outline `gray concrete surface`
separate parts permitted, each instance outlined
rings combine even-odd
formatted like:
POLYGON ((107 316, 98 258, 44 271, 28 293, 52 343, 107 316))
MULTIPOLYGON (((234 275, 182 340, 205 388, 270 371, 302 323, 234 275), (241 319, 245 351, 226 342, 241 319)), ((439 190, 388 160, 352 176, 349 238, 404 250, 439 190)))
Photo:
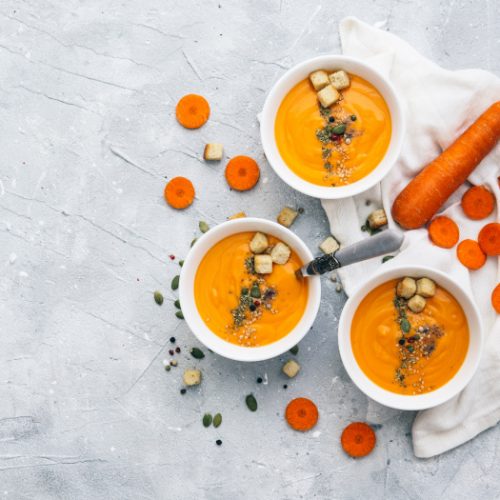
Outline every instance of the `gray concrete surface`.
POLYGON ((0 497, 14 499, 218 499, 499 498, 500 428, 489 430, 468 444, 432 460, 414 459, 409 435, 413 414, 386 409, 368 400, 349 381, 338 356, 336 336, 337 319, 345 297, 336 293, 333 284, 324 280, 322 309, 313 329, 300 346, 301 375, 284 390, 280 359, 253 364, 231 362, 209 353, 201 362, 190 359, 187 351, 197 343, 183 321, 176 320, 169 283, 179 266, 167 256, 184 257, 201 218, 214 225, 240 209, 256 216, 272 218, 288 202, 306 209, 294 228, 313 248, 328 231, 319 202, 293 192, 272 173, 263 156, 255 117, 271 84, 291 65, 315 54, 339 51, 338 21, 350 13, 395 32, 447 68, 482 67, 500 74, 500 10, 498 1, 282 1, 54 0, 0 0, 0 321, 0 497), (199 159, 205 141, 223 141, 228 156, 247 153, 257 158, 264 171, 256 190, 245 194, 230 193, 223 179, 223 165, 206 165, 199 159), (341 429, 354 418, 378 425, 376 451, 364 461, 351 461, 338 449, 341 429), (198 131, 186 131, 177 125, 172 111, 178 98, 191 91, 205 94, 212 106, 211 122, 198 131), (288 399, 304 395, 316 400, 322 416, 315 431, 304 435, 289 431, 281 416, 288 399), (165 180, 181 173, 195 180, 198 196, 195 204, 183 213, 173 213, 161 199, 165 180), (205 377, 200 388, 180 396, 182 369, 199 365, 205 377), (170 335, 176 335, 180 348, 179 367, 165 373, 170 335), (203 429, 200 419, 205 411, 222 412, 224 421, 220 429, 203 429), (259 412, 249 413, 243 399, 251 391, 258 397, 259 412), (161 309, 153 302, 152 291, 162 289, 166 299, 161 309), (256 385, 256 377, 265 377, 268 383, 256 385))

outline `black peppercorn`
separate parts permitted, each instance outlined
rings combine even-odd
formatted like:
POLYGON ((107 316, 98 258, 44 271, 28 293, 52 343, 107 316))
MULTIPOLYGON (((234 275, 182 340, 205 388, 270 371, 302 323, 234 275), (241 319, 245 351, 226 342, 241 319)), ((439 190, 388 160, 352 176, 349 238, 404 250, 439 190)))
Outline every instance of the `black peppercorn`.
POLYGON ((176 353, 180 353, 181 351, 180 347, 176 347, 175 351, 176 353))
POLYGON ((176 340, 175 337, 171 337, 170 340, 171 343, 175 343, 176 340))
POLYGON ((180 390, 180 394, 183 395, 187 393, 185 392, 187 392, 185 388, 183 388, 180 390))
POLYGON ((399 344, 402 345, 406 344, 405 343, 405 338, 404 340, 403 338, 399 340, 399 344))
POLYGON ((332 123, 335 121, 335 118, 331 116, 329 118, 329 122, 332 123))
POLYGON ((258 384, 261 384, 263 381, 264 380, 260 377, 258 377, 256 381, 257 381, 258 384))
POLYGON ((222 440, 219 439, 217 440, 216 441, 217 446, 221 446, 222 444, 222 440))

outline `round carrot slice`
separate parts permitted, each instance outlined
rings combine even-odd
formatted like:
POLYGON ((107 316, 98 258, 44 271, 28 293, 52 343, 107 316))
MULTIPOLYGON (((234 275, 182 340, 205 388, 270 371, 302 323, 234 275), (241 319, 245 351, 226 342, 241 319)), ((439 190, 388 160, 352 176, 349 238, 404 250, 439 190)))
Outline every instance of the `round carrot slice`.
POLYGON ((459 229, 456 223, 448 217, 444 216, 439 216, 434 218, 429 225, 428 230, 429 236, 432 242, 436 245, 443 248, 451 248, 459 241, 459 229))
POLYGON ((341 443, 342 447, 347 454, 354 458, 363 457, 371 453, 376 443, 376 436, 374 431, 368 424, 360 422, 355 422, 348 425, 343 431, 341 437, 341 443))
POLYGON ((480 268, 485 264, 486 260, 486 255, 476 241, 469 239, 461 241, 457 248, 457 256, 460 262, 467 268, 472 270, 476 270, 480 268))
POLYGON ((485 186, 474 186, 464 193, 461 202, 462 208, 467 217, 473 220, 479 220, 485 218, 493 212, 495 205, 495 197, 485 186))
POLYGON ((191 129, 199 128, 206 123, 210 114, 210 107, 208 101, 202 96, 195 94, 188 94, 181 98, 177 104, 176 109, 176 117, 179 123, 186 128, 191 129))
POLYGON ((495 256, 500 255, 500 223, 490 223, 484 226, 479 233, 478 238, 478 242, 480 246, 484 253, 490 256, 495 256))
POLYGON ((175 177, 166 184, 164 191, 164 195, 165 199, 170 206, 176 209, 183 209, 191 205, 194 199, 195 193, 194 187, 190 180, 184 177, 175 177))
POLYGON ((225 172, 225 176, 228 183, 231 188, 240 191, 244 191, 252 189, 258 181, 260 176, 260 170, 258 165, 255 160, 247 156, 241 155, 233 158, 227 164, 225 172))
POLYGON ((310 430, 316 425, 319 416, 317 407, 312 401, 306 398, 296 398, 289 403, 286 409, 285 416, 287 423, 295 430, 304 432, 310 430))
POLYGON ((498 314, 500 314, 500 282, 495 288, 492 293, 491 299, 493 307, 498 314))

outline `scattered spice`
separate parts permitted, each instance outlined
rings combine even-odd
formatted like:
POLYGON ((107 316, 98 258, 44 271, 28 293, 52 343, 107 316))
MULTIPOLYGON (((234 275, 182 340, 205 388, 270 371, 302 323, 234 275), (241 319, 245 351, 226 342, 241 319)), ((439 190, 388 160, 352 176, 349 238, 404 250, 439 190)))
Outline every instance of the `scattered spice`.
POLYGON ((196 359, 203 359, 205 356, 203 352, 203 351, 196 347, 193 347, 191 350, 190 354, 196 359))
POLYGON ((176 353, 180 353, 181 351, 180 347, 176 347, 175 351, 176 353))
POLYGON ((159 291, 155 291, 154 294, 154 299, 156 303, 157 304, 161 306, 163 303, 164 299, 162 293, 159 291))
POLYGON ((384 263, 394 258, 394 256, 392 255, 387 255, 382 258, 382 263, 384 263))
POLYGON ((257 402, 253 394, 250 394, 246 396, 245 401, 247 406, 250 411, 254 412, 257 410, 258 406, 257 402))
POLYGON ((176 367, 178 364, 177 360, 172 360, 171 359, 170 364, 172 367, 176 367))

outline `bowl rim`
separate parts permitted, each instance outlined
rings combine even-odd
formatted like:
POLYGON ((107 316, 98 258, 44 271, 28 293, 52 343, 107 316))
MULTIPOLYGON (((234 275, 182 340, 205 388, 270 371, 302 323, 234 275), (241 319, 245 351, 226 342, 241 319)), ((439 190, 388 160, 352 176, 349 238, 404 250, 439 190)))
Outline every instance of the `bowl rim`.
POLYGON ((231 235, 248 231, 261 231, 274 236, 291 246, 304 263, 313 259, 313 255, 302 239, 289 229, 275 222, 265 219, 253 217, 245 217, 237 219, 226 221, 212 228, 198 239, 189 252, 185 259, 181 270, 179 288, 179 299, 181 303, 184 317, 190 329, 198 340, 207 348, 228 359, 249 362, 266 360, 281 355, 296 345, 307 334, 314 322, 318 313, 321 299, 321 285, 319 277, 308 278, 309 282, 308 299, 304 313, 296 326, 288 334, 274 342, 258 347, 245 347, 230 343, 218 336, 209 329, 199 314, 194 297, 194 281, 199 263, 208 251, 218 242, 231 235))
MULTIPOLYGON (((296 190, 312 197, 323 199, 340 199, 352 196, 367 191, 381 181, 389 172, 398 160, 404 140, 405 130, 405 122, 401 101, 394 87, 388 79, 372 65, 358 58, 344 55, 325 54, 304 60, 286 71, 272 86, 265 100, 260 117, 260 128, 261 142, 268 162, 279 177, 287 184, 296 190), (354 183, 338 187, 330 187, 317 185, 301 178, 289 168, 281 157, 276 145, 274 128, 276 113, 284 97, 292 87, 305 77, 304 70, 309 74, 312 70, 334 65, 354 66, 371 77, 362 76, 374 85, 384 98, 389 108, 391 115, 391 139, 387 150, 381 162, 367 175, 354 183), (283 91, 284 95, 280 96, 283 91)), ((351 72, 356 73, 356 69, 351 72)))
POLYGON ((478 367, 481 357, 484 339, 483 327, 481 317, 476 305, 469 292, 463 289, 459 282, 443 272, 431 267, 423 265, 409 265, 397 264, 386 270, 381 270, 356 289, 347 301, 343 309, 339 320, 338 337, 338 346, 343 365, 352 381, 362 392, 375 401, 385 406, 401 410, 421 410, 431 408, 446 402, 463 390, 473 377, 478 367), (447 383, 435 390, 421 395, 403 395, 383 389, 368 378, 359 366, 352 351, 351 338, 351 324, 353 316, 362 299, 377 286, 390 280, 404 277, 405 276, 421 277, 426 276, 432 279, 454 296, 461 306, 467 318, 469 329, 469 344, 465 360, 457 372, 447 383))

